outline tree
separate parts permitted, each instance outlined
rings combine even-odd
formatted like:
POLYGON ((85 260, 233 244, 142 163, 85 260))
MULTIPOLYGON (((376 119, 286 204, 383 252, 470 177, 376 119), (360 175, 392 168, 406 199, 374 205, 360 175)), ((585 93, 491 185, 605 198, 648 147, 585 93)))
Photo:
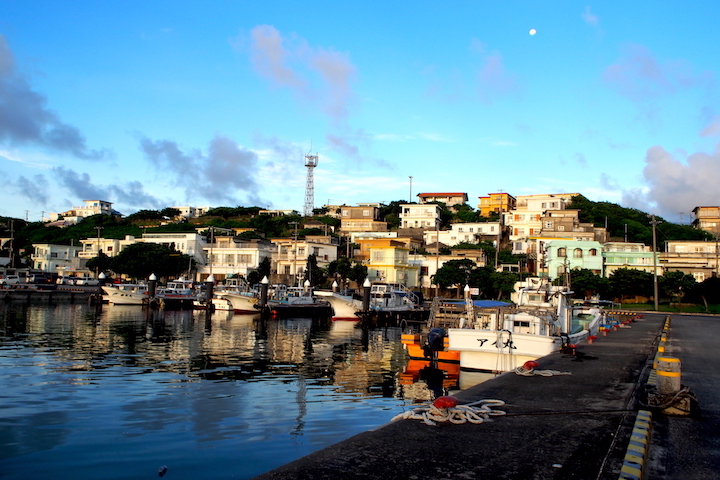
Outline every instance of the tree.
POLYGON ((359 285, 362 285, 368 275, 368 271, 367 266, 357 263, 352 266, 347 278, 355 282, 359 285))
POLYGON ((658 278, 659 282, 659 287, 663 294, 673 297, 676 297, 678 302, 682 302, 684 295, 692 290, 696 285, 696 281, 694 276, 680 271, 668 271, 662 276, 658 278))
POLYGON ((588 299, 595 295, 600 295, 601 298, 607 296, 610 286, 608 279, 596 274, 588 269, 574 269, 570 272, 571 280, 571 287, 574 293, 574 298, 588 299))
POLYGON ((495 291, 495 298, 499 300, 504 297, 509 297, 511 293, 515 291, 515 283, 519 280, 519 276, 515 273, 511 272, 492 272, 492 286, 495 291))
POLYGON ((349 275, 352 268, 352 264, 351 260, 346 257, 341 257, 329 263, 328 268, 328 275, 334 278, 337 274, 341 279, 346 279, 349 275))
POLYGON ((157 277, 165 277, 176 276, 188 269, 191 258, 163 245, 152 243, 139 242, 128 246, 112 259, 111 267, 114 272, 128 275, 133 278, 144 279, 154 273, 157 277))
POLYGON ((325 281, 327 277, 323 269, 319 267, 317 263, 317 256, 313 254, 308 257, 304 274, 304 279, 310 282, 311 286, 315 286, 322 285, 325 281))
POLYGON ((648 272, 640 270, 627 268, 622 268, 613 272, 609 278, 610 293, 614 298, 618 298, 622 301, 625 297, 638 296, 652 297, 654 288, 653 283, 653 275, 648 272))
POLYGON ((112 259, 102 251, 100 251, 97 256, 92 258, 87 261, 86 266, 91 271, 103 272, 107 271, 111 269, 112 259))
POLYGON ((181 213, 182 212, 178 209, 173 207, 168 207, 163 209, 159 212, 162 217, 171 219, 176 217, 180 215, 181 213))
POLYGON ((431 278, 432 282, 442 288, 446 288, 459 285, 465 285, 469 280, 470 273, 476 266, 475 262, 469 259, 461 259, 459 260, 448 260, 431 278))

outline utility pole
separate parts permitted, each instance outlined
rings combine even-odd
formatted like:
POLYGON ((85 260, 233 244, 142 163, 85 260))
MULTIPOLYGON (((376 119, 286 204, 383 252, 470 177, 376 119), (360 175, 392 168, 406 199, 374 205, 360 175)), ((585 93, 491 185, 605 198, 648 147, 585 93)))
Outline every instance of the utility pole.
POLYGON ((412 182, 413 176, 409 176, 409 198, 408 203, 412 203, 412 182))
POLYGON ((655 311, 658 311, 658 289, 657 266, 656 238, 656 227, 660 222, 656 220, 654 215, 650 215, 651 220, 650 222, 653 228, 653 262, 654 270, 653 268, 654 291, 654 307, 655 311))
POLYGON ((100 277, 99 276, 99 269, 100 247, 100 234, 104 227, 100 226, 96 226, 97 232, 97 249, 98 265, 96 265, 96 278, 100 277))

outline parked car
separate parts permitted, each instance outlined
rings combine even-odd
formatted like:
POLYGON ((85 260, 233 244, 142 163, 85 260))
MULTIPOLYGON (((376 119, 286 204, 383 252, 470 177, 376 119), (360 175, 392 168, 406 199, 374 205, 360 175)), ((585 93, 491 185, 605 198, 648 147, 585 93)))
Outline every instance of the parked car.
POLYGON ((20 277, 17 275, 4 275, 6 276, 0 277, 0 285, 8 285, 19 284, 20 282, 20 277))
POLYGON ((100 283, 98 279, 95 279, 91 277, 77 277, 74 284, 80 286, 80 285, 89 286, 96 286, 100 283))
POLYGON ((27 283, 40 284, 45 284, 52 283, 52 279, 50 276, 41 274, 34 274, 27 277, 26 280, 27 283))
POLYGON ((69 276, 69 277, 62 276, 57 278, 56 283, 59 285, 74 285, 76 277, 69 276))

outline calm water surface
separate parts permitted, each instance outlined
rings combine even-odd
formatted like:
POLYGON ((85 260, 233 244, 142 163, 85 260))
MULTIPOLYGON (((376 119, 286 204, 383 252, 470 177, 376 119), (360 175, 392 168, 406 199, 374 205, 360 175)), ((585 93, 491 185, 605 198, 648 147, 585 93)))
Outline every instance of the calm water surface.
POLYGON ((147 311, 137 307, 69 305, 30 306, 0 305, 0 479, 56 478, 91 479, 157 478, 158 467, 168 466, 167 479, 249 478, 369 429, 385 424, 395 415, 414 406, 401 395, 400 381, 409 363, 401 343, 399 329, 360 330, 351 322, 326 322, 303 319, 261 321, 258 317, 217 312, 210 316, 201 311, 147 311))

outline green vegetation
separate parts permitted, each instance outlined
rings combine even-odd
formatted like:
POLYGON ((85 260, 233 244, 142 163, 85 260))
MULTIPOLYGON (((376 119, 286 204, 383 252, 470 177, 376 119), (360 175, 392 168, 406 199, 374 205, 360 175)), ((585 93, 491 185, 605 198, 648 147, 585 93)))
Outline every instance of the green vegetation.
MULTIPOLYGON (((584 223, 591 223, 598 227, 607 227, 610 237, 624 240, 627 227, 627 241, 652 245, 652 228, 648 214, 637 209, 627 208, 608 202, 594 202, 581 195, 574 196, 566 208, 579 210, 579 220, 584 223)), ((659 222, 657 229, 657 240, 658 245, 667 240, 705 240, 713 238, 711 234, 688 225, 681 225, 668 222, 661 217, 655 217, 659 222)))
POLYGON ((146 279, 153 273, 158 277, 172 277, 177 276, 191 268, 191 257, 159 244, 149 243, 136 243, 128 246, 112 259, 111 266, 112 271, 119 274, 124 274, 137 279, 146 279))

